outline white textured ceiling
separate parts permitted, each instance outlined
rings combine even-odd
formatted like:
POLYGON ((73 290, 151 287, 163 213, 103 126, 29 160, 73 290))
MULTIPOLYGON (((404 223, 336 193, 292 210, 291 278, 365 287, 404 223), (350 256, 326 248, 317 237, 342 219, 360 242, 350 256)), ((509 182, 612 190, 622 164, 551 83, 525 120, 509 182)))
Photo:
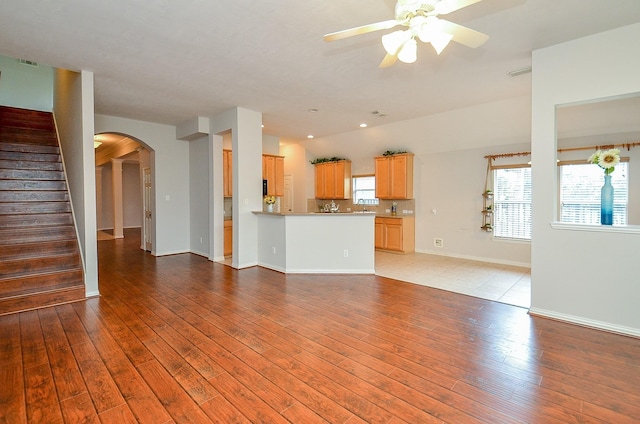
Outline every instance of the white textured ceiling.
POLYGON ((362 121, 373 126, 530 93, 531 74, 510 78, 505 72, 529 66, 533 50, 640 21, 640 0, 485 0, 447 15, 447 19, 490 35, 488 42, 476 50, 452 43, 438 57, 430 46, 419 43, 417 62, 379 70, 378 65, 384 54, 380 41, 382 31, 328 43, 321 38, 326 33, 393 18, 394 0, 106 0, 1 0, 0 5, 0 54, 68 69, 93 71, 95 80, 95 113, 175 125, 196 116, 211 116, 236 106, 262 112, 266 133, 293 140, 304 139, 310 132, 318 137, 355 130, 362 121), (374 118, 371 111, 381 111, 387 116, 374 118))

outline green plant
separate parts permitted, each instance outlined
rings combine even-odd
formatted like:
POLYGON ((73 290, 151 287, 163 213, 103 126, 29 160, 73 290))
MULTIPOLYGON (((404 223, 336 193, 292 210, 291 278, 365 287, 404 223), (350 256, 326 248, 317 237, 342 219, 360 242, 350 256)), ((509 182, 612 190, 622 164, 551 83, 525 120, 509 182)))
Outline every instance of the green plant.
POLYGON ((383 153, 383 156, 391 156, 391 155, 407 153, 407 151, 405 150, 399 150, 395 151, 391 150, 388 150, 383 153))
POLYGON ((317 158, 309 162, 313 165, 321 163, 330 162, 334 162, 346 159, 338 157, 333 157, 329 158, 326 157, 322 158, 317 158))

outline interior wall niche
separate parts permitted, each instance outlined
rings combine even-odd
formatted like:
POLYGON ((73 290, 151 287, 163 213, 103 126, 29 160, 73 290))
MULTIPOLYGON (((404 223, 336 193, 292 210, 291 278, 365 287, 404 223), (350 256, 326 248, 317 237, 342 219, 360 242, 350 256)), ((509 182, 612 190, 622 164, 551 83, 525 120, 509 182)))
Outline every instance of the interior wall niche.
MULTIPOLYGON (((627 225, 640 225, 640 145, 634 147, 630 145, 640 143, 640 92, 623 96, 596 100, 591 102, 565 105, 558 105, 556 109, 556 136, 558 152, 557 159, 559 163, 587 161, 590 155, 598 148, 606 149, 614 144, 620 151, 620 156, 628 160, 628 172, 629 184, 627 225)), ((558 189, 558 221, 561 221, 560 206, 560 194, 558 189)), ((590 165, 601 171, 604 176, 604 171, 595 165, 590 165)))

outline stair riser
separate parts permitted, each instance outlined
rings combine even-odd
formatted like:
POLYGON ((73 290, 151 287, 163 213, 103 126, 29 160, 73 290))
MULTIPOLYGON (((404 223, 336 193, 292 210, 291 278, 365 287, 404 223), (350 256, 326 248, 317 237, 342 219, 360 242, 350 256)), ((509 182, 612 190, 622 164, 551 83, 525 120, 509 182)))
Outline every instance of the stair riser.
POLYGON ((0 126, 28 129, 42 129, 50 132, 55 130, 55 125, 50 112, 30 111, 22 109, 13 110, 5 108, 4 107, 0 113, 0 126))
POLYGON ((0 169, 0 179, 35 180, 53 180, 64 181, 64 175, 62 171, 50 171, 24 170, 14 170, 0 169))
POLYGON ((71 213, 61 213, 59 214, 46 214, 24 215, 0 215, 0 229, 26 227, 49 226, 56 226, 73 225, 73 218, 71 213))
POLYGON ((0 245, 0 261, 16 259, 23 259, 58 254, 64 254, 77 253, 78 249, 76 240, 57 240, 59 241, 40 242, 26 244, 0 245))
POLYGON ((26 296, 13 297, 5 299, 0 299, 0 315, 41 308, 51 306, 80 301, 85 299, 85 289, 83 285, 71 288, 40 293, 33 294, 26 296))
POLYGON ((31 154, 54 154, 59 155, 60 151, 58 146, 43 145, 39 145, 31 143, 27 144, 5 142, 0 142, 0 151, 9 152, 17 152, 31 154))
POLYGON ((4 160, 0 159, 0 169, 30 170, 31 170, 63 171, 62 163, 48 162, 41 162, 10 160, 4 160))
POLYGON ((69 254, 50 257, 46 257, 23 259, 6 260, 0 263, 0 286, 3 280, 30 275, 34 273, 39 273, 51 271, 78 269, 80 266, 80 258, 78 254, 69 254))
POLYGON ((0 243, 3 245, 12 245, 24 243, 31 243, 49 241, 75 239, 76 235, 73 226, 62 227, 40 228, 41 227, 34 228, 4 229, 0 230, 0 243))
POLYGON ((53 153, 30 153, 22 152, 6 151, 0 150, 0 160, 5 161, 17 161, 19 160, 33 162, 49 162, 56 163, 60 161, 60 155, 53 153))
POLYGON ((57 202, 68 201, 69 197, 67 191, 0 191, 0 202, 57 202))
POLYGON ((43 190, 45 191, 50 190, 54 191, 67 189, 66 182, 64 181, 29 180, 0 180, 0 190, 43 190))
POLYGON ((38 274, 28 277, 16 278, 3 281, 0 285, 0 299, 10 297, 25 295, 42 291, 46 291, 77 286, 81 284, 83 276, 81 270, 77 269, 75 270, 63 271, 54 273, 38 274))
POLYGON ((58 213, 71 212, 71 208, 69 202, 38 202, 30 203, 26 202, 24 203, 0 203, 0 215, 21 214, 51 213, 58 213))
POLYGON ((56 135, 50 131, 38 130, 39 129, 32 130, 20 128, 0 127, 0 141, 5 142, 46 145, 52 146, 57 145, 56 135))

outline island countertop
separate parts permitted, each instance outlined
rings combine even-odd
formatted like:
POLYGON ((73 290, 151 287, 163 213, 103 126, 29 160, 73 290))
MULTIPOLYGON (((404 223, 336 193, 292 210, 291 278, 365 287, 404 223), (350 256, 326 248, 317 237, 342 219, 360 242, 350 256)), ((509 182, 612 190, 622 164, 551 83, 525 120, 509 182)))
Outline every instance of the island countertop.
POLYGON ((339 273, 374 274, 375 253, 374 249, 375 213, 285 213, 254 211, 258 220, 258 265, 286 273, 339 273))

